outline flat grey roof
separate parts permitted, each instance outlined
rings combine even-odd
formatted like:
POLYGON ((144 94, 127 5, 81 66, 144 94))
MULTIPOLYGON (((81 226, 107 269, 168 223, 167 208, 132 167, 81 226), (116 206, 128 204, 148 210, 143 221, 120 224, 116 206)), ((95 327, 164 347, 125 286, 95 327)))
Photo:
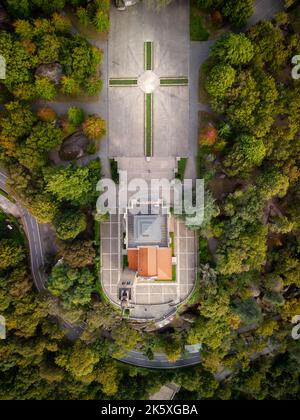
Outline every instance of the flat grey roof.
POLYGON ((140 246, 149 246, 168 247, 169 243, 168 230, 168 214, 153 214, 145 215, 141 214, 135 215, 128 212, 127 219, 128 229, 127 233, 128 237, 128 249, 137 248, 140 246))
POLYGON ((159 215, 138 215, 134 217, 134 239, 136 243, 144 244, 151 243, 155 243, 159 244, 162 238, 161 229, 161 221, 159 215))

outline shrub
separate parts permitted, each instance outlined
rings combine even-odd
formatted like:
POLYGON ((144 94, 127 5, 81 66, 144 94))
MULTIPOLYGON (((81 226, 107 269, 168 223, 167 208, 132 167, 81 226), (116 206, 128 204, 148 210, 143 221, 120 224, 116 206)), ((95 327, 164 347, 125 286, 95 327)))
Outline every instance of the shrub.
POLYGON ((101 138, 106 132, 106 122, 100 117, 94 116, 90 116, 83 124, 83 129, 84 133, 89 139, 93 140, 97 140, 101 138))
POLYGON ((55 111, 51 108, 47 107, 43 108, 41 108, 37 113, 39 119, 45 122, 53 122, 57 119, 57 115, 55 111))
POLYGON ((75 95, 79 93, 80 92, 80 88, 77 82, 74 78, 65 76, 63 76, 61 82, 61 89, 62 93, 69 95, 75 95))
POLYGON ((85 86, 85 90, 88 95, 90 96, 94 96, 100 93, 102 89, 103 85, 103 83, 101 79, 97 79, 96 77, 94 78, 90 78, 92 79, 88 80, 85 86))
POLYGON ((212 123, 209 123, 205 130, 204 130, 200 133, 199 142, 202 145, 208 146, 212 146, 216 143, 218 136, 218 131, 214 126, 212 123))
POLYGON ((71 124, 77 127, 83 123, 85 116, 84 112, 81 108, 75 107, 70 107, 68 111, 68 119, 71 124))
POLYGON ((37 97, 50 101, 54 100, 57 94, 55 84, 46 77, 42 77, 38 76, 37 78, 36 76, 35 89, 37 97))

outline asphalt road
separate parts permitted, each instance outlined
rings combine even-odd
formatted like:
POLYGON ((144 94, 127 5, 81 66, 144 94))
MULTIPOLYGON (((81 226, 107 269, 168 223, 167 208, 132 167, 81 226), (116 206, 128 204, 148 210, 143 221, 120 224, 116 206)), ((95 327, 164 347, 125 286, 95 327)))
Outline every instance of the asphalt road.
MULTIPOLYGON (((30 257, 32 274, 36 288, 40 291, 42 291, 46 289, 45 285, 47 280, 47 276, 43 273, 42 268, 44 265, 44 258, 43 251, 39 229, 39 226, 35 218, 30 215, 27 210, 19 206, 23 225, 28 239, 30 251, 30 257)), ((6 187, 6 182, 7 176, 2 170, 0 173, 0 187, 3 191, 7 192, 6 187)))
MULTIPOLYGON (((30 261, 33 280, 36 287, 39 292, 46 290, 47 275, 43 272, 44 260, 44 254, 42 244, 41 242, 40 229, 38 222, 26 209, 17 204, 20 210, 22 222, 28 240, 30 252, 30 261)), ((58 317, 60 322, 64 328, 66 328, 68 337, 73 340, 79 337, 84 327, 85 326, 75 326, 58 317)), ((0 173, 0 189, 7 193, 6 182, 7 177, 4 171, 1 168, 0 173)))
POLYGON ((201 363, 200 354, 198 353, 192 354, 188 354, 182 357, 174 363, 169 362, 164 354, 154 353, 154 359, 150 360, 140 352, 134 350, 129 353, 126 357, 119 359, 122 362, 145 368, 156 369, 171 369, 187 367, 193 366, 201 363))

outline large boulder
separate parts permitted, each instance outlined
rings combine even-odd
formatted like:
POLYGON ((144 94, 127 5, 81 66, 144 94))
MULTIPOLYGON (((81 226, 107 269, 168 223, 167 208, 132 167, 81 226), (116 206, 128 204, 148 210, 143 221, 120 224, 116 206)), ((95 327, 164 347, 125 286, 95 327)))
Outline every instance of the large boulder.
POLYGON ((65 161, 69 161, 78 159, 84 156, 85 154, 86 147, 89 143, 89 141, 82 131, 78 131, 73 134, 65 139, 61 147, 59 154, 61 159, 65 161))
POLYGON ((57 85, 60 83, 63 73, 63 68, 61 64, 57 63, 50 63, 48 64, 42 64, 37 68, 36 73, 37 76, 41 76, 46 77, 57 85))

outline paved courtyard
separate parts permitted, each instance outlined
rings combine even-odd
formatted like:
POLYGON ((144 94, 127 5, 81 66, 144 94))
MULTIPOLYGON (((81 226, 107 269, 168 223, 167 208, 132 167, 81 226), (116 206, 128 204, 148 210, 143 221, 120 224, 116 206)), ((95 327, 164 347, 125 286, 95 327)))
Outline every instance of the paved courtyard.
POLYGON ((139 307, 138 312, 144 314, 145 318, 150 318, 160 316, 160 311, 165 312, 169 304, 176 304, 184 300, 192 291, 195 283, 196 261, 196 257, 195 234, 187 229, 182 221, 175 221, 175 254, 177 258, 177 277, 175 282, 143 281, 144 282, 134 280, 134 272, 123 274, 123 258, 122 254, 123 246, 123 216, 112 215, 109 222, 102 223, 101 232, 102 249, 101 251, 102 271, 101 275, 102 285, 105 292, 113 302, 119 304, 119 291, 125 278, 125 286, 131 289, 132 305, 139 307), (159 307, 159 305, 167 305, 164 307, 159 307), (146 305, 146 310, 142 307, 146 305))
MULTIPOLYGON (((189 72, 189 10, 185 0, 175 0, 172 4, 158 13, 148 10, 143 2, 121 14, 113 7, 111 11, 111 27, 109 45, 109 79, 139 79, 145 71, 145 42, 151 42, 153 46, 151 69, 158 78, 188 78, 189 72)), ((173 86, 160 84, 153 92, 153 112, 152 116, 153 142, 153 157, 183 157, 188 156, 189 134, 189 86, 173 86)), ((132 86, 109 86, 109 156, 114 157, 141 157, 145 155, 144 135, 145 125, 145 93, 137 83, 132 86)))
POLYGON ((118 289, 118 284, 120 283, 121 275, 123 270, 122 251, 122 217, 118 215, 111 215, 110 220, 107 222, 101 224, 101 262, 102 266, 101 275, 102 286, 105 292, 114 303, 119 304, 118 289))

